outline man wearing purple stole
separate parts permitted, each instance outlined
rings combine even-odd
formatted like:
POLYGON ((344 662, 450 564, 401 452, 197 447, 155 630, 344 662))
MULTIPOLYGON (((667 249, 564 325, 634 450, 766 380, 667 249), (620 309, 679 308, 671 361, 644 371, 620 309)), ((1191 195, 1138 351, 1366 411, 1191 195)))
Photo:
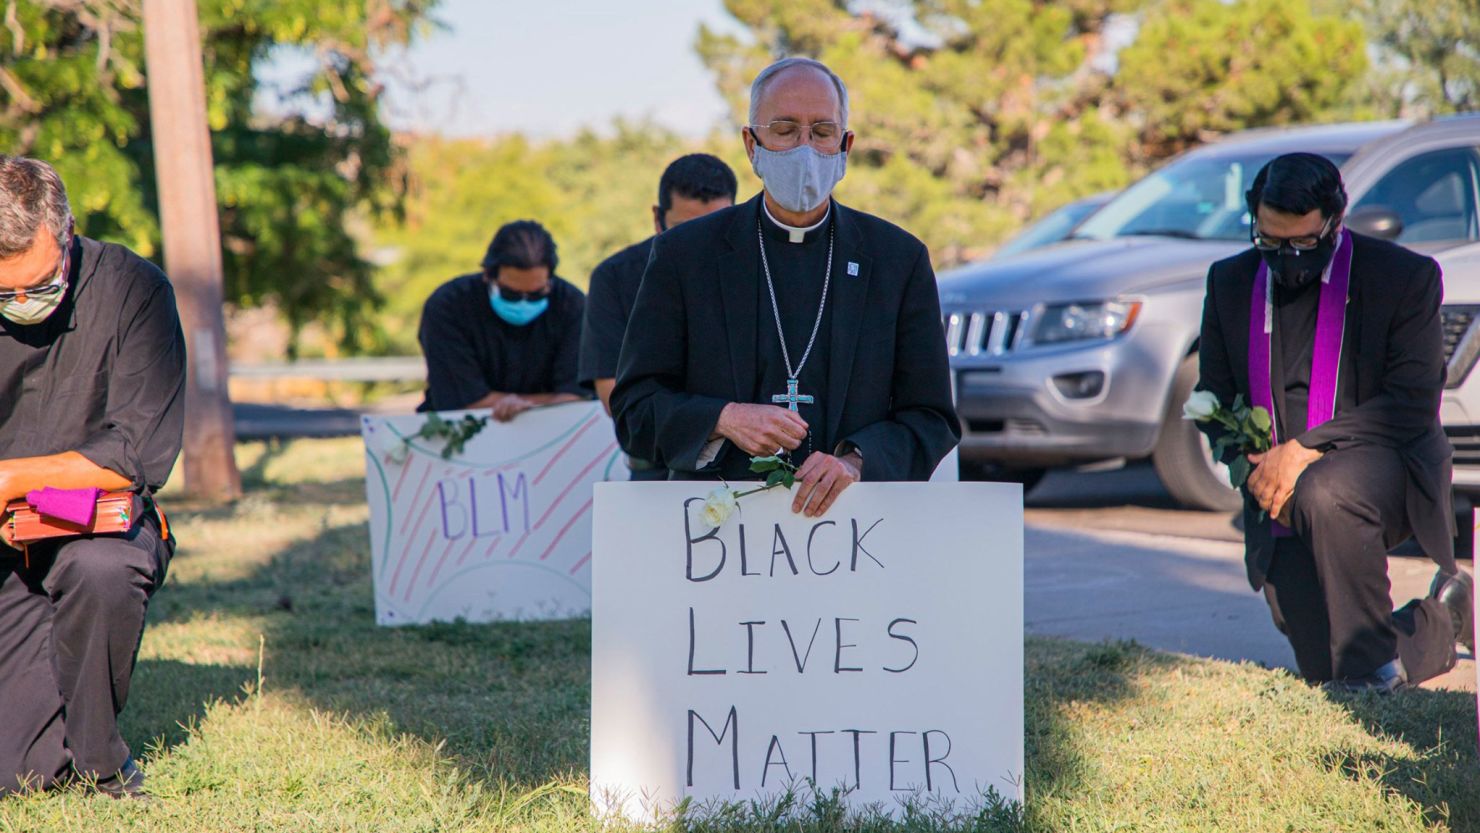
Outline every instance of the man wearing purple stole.
MULTIPOLYGON (((1274 447, 1248 458, 1255 466, 1244 488, 1246 563, 1251 585, 1266 594, 1275 624, 1289 639, 1302 677, 1338 690, 1391 692, 1440 675, 1455 665, 1457 640, 1474 650, 1470 578, 1458 570, 1453 553, 1454 522, 1450 489, 1452 450, 1439 423, 1438 410, 1446 373, 1440 319, 1442 277, 1435 261, 1394 244, 1352 233, 1341 222, 1348 201, 1337 166, 1319 155, 1291 154, 1272 160, 1256 177, 1248 194, 1253 248, 1210 267, 1202 325, 1199 389, 1213 392, 1226 408, 1238 397, 1273 414, 1274 447), (1412 535, 1439 567, 1429 595, 1393 611, 1386 553, 1412 535)), ((1198 424, 1216 440, 1221 430, 1214 422, 1198 424)))

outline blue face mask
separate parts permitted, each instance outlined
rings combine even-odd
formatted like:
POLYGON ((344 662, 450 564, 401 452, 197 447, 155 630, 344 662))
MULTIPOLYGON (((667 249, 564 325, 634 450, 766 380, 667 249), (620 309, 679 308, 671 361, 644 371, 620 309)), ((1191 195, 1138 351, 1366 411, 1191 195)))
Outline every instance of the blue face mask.
POLYGON ((514 326, 522 327, 534 321, 547 311, 549 304, 549 299, 510 301, 503 298, 496 287, 490 290, 490 300, 493 311, 504 321, 514 326))

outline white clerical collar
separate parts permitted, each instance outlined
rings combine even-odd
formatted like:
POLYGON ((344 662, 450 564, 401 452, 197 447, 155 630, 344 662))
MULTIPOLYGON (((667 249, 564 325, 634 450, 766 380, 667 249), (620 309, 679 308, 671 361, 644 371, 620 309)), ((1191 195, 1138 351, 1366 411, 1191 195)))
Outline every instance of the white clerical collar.
POLYGON ((826 223, 830 214, 830 199, 828 203, 828 207, 822 218, 816 223, 807 227, 796 227, 781 222, 774 217, 764 199, 762 199, 762 207, 768 220, 788 234, 788 241, 795 244, 804 242, 807 234, 820 228, 826 223))

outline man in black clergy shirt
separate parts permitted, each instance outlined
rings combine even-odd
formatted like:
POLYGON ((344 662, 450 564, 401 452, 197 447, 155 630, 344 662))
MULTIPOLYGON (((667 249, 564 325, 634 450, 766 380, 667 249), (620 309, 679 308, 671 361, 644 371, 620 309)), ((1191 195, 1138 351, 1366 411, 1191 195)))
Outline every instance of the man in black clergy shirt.
POLYGON ((161 524, 146 502, 165 482, 181 449, 186 358, 172 287, 158 268, 122 247, 76 236, 63 184, 49 164, 0 155, 0 506, 41 487, 135 491, 134 527, 128 534, 91 536, 31 544, 24 555, 6 539, 0 547, 0 755, 0 795, 26 787, 44 788, 79 776, 112 797, 141 797, 143 780, 118 729, 117 716, 126 703, 149 598, 163 580, 174 542, 162 540, 161 524))
MULTIPOLYGON (((1248 577, 1255 590, 1264 589, 1276 626, 1289 638, 1301 676, 1336 689, 1390 692, 1446 672, 1456 662, 1455 642, 1474 647, 1470 577, 1458 570, 1453 554, 1454 523, 1450 488, 1452 451, 1437 418, 1446 373, 1440 319, 1442 277, 1435 261, 1387 242, 1355 234, 1341 224, 1347 200, 1338 169, 1328 159, 1310 153, 1277 157, 1257 174, 1248 195, 1254 248, 1213 265, 1209 273, 1200 344, 1201 390, 1212 392, 1225 407, 1236 398, 1272 409, 1275 445, 1267 454, 1249 456, 1255 467, 1246 484, 1244 520, 1248 577), (1428 597, 1392 610, 1386 553, 1412 534, 1440 567, 1428 597)), ((1210 422, 1200 423, 1215 441, 1222 432, 1210 422)))
POLYGON ((742 137, 765 192, 741 205, 684 224, 656 237, 623 345, 612 403, 623 448, 669 467, 674 478, 750 479, 749 457, 786 450, 801 468, 792 508, 813 517, 823 514, 846 487, 857 480, 926 480, 961 436, 952 398, 936 284, 925 245, 901 229, 830 199, 852 146, 846 86, 832 71, 814 60, 791 58, 765 68, 752 84, 749 120, 742 137))
POLYGON ((418 335, 428 368, 428 389, 418 412, 490 408, 496 420, 507 421, 532 408, 588 398, 576 376, 584 296, 579 289, 555 275, 558 258, 554 239, 539 223, 525 220, 506 224, 495 233, 482 263, 483 272, 457 277, 438 288, 425 303, 418 335))
MULTIPOLYGON (((610 392, 614 386, 618 357, 636 296, 651 252, 652 236, 613 255, 598 265, 591 275, 581 339, 580 381, 592 386, 610 415, 610 392)), ((689 220, 732 206, 736 196, 737 182, 733 171, 720 159, 708 154, 689 154, 674 161, 664 170, 659 183, 657 204, 652 207, 655 235, 689 220)), ((667 479, 668 471, 650 461, 628 456, 633 480, 646 481, 667 479)))

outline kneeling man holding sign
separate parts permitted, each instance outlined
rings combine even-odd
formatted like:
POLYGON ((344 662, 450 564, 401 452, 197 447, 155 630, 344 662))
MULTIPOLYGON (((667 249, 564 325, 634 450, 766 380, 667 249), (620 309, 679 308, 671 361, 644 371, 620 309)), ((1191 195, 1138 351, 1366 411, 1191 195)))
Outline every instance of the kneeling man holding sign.
POLYGON ((961 435, 953 404, 935 279, 926 249, 919 240, 887 222, 839 204, 829 196, 843 174, 854 134, 847 130, 848 96, 842 80, 817 61, 792 57, 764 69, 754 81, 744 143, 765 189, 757 198, 674 228, 656 239, 624 342, 612 402, 620 441, 629 453, 662 463, 679 479, 750 479, 750 458, 785 450, 799 469, 793 510, 819 517, 851 482, 867 480, 927 480, 961 435))
POLYGON ((797 466, 795 494, 748 488, 743 516, 689 483, 597 484, 593 522, 592 793, 599 811, 660 821, 681 802, 696 816, 736 801, 774 801, 784 792, 845 796, 850 807, 928 807, 956 813, 1020 797, 1022 770, 1022 504, 1018 485, 854 482, 926 480, 959 439, 935 281, 925 247, 909 233, 830 199, 851 147, 846 88, 834 73, 815 61, 789 58, 763 70, 755 80, 744 141, 765 192, 748 202, 683 224, 656 237, 623 345, 612 403, 623 448, 667 467, 673 480, 754 480, 751 458, 783 452, 797 466))

